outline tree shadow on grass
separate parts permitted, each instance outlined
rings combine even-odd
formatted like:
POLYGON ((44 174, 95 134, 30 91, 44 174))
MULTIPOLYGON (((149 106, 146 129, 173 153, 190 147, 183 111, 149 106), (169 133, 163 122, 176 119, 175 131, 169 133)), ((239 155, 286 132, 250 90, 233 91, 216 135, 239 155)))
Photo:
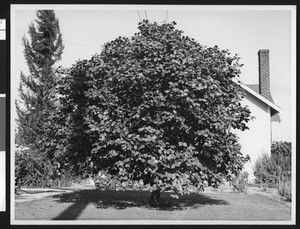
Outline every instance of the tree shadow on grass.
POLYGON ((128 208, 133 207, 139 207, 151 209, 164 210, 182 210, 189 207, 192 208, 197 208, 202 207, 206 205, 226 205, 229 203, 221 199, 216 199, 211 197, 204 194, 199 194, 195 193, 188 195, 179 195, 179 199, 174 199, 169 196, 173 193, 167 192, 161 192, 161 201, 158 207, 149 206, 150 191, 141 191, 128 190, 124 191, 104 190, 81 190, 71 193, 67 193, 53 196, 58 203, 74 203, 66 209, 58 216, 52 219, 57 220, 73 220, 78 218, 81 214, 87 205, 94 204, 96 208, 102 209, 111 208, 119 209, 119 210, 128 208))

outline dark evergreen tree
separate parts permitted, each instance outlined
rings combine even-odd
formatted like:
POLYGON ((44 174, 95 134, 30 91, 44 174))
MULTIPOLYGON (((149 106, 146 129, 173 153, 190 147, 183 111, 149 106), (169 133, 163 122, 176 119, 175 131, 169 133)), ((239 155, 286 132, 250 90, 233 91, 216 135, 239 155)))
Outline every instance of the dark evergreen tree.
POLYGON ((44 125, 48 118, 50 111, 54 109, 54 99, 55 95, 54 91, 55 87, 55 71, 54 64, 61 59, 62 52, 64 47, 58 21, 53 10, 38 10, 36 13, 36 27, 32 22, 29 28, 29 32, 30 40, 23 36, 24 53, 27 64, 29 68, 29 74, 25 75, 22 71, 19 91, 20 97, 20 101, 17 101, 18 127, 18 143, 28 147, 33 150, 37 150, 40 149, 40 141, 45 130, 44 125))
POLYGON ((27 172, 23 174, 16 170, 16 180, 19 180, 24 186, 23 180, 27 181, 26 186, 44 186, 49 180, 49 173, 53 170, 52 161, 52 156, 48 153, 54 150, 47 143, 54 135, 54 125, 57 120, 52 118, 57 111, 59 104, 57 104, 56 84, 57 80, 55 63, 60 60, 64 47, 58 21, 53 10, 38 10, 36 13, 37 19, 35 20, 36 24, 31 23, 29 27, 29 31, 30 40, 24 36, 22 40, 24 47, 24 54, 29 70, 28 76, 21 71, 19 90, 20 100, 16 101, 18 120, 18 124, 15 142, 30 149, 23 155, 16 155, 16 168, 27 172), (39 165, 39 168, 29 165, 39 165), (27 166, 25 170, 21 165, 27 166), (24 161, 28 163, 20 163, 24 161))

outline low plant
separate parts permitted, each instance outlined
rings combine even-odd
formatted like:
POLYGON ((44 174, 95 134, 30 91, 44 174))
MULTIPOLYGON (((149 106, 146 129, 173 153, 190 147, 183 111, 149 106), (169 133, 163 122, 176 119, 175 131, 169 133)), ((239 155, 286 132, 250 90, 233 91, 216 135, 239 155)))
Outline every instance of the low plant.
POLYGON ((278 192, 282 198, 286 201, 290 202, 292 200, 291 189, 291 181, 289 180, 283 180, 279 182, 278 187, 278 192))
POLYGON ((18 188, 22 187, 20 186, 27 187, 45 187, 49 181, 49 176, 48 178, 47 174, 49 170, 49 164, 45 161, 43 161, 39 158, 35 156, 34 152, 30 151, 30 149, 23 147, 16 146, 15 161, 15 183, 18 188))
POLYGON ((273 142, 271 149, 271 155, 264 153, 259 157, 255 163, 254 168, 254 175, 256 178, 256 183, 261 184, 259 185, 265 189, 268 188, 277 188, 278 192, 285 200, 290 201, 291 199, 291 142, 273 142))
POLYGON ((245 171, 242 172, 237 176, 233 179, 232 183, 233 187, 233 191, 242 192, 247 192, 248 180, 249 173, 245 171))
POLYGON ((259 184, 264 187, 275 187, 278 181, 277 172, 277 167, 274 160, 266 153, 262 153, 255 163, 254 166, 254 170, 255 182, 259 184))
POLYGON ((74 176, 69 167, 60 165, 60 163, 56 162, 52 162, 44 158, 38 156, 31 150, 29 148, 16 145, 15 158, 15 185, 18 190, 22 187, 33 188, 55 187, 59 187, 64 186, 64 187, 71 186, 73 182, 77 180, 78 178, 74 176))
POLYGON ((100 190, 115 190, 117 191, 129 189, 135 189, 135 190, 144 188, 145 187, 142 180, 140 182, 134 181, 124 181, 122 182, 113 178, 111 175, 104 172, 98 174, 93 176, 94 184, 95 182, 95 187, 100 190))

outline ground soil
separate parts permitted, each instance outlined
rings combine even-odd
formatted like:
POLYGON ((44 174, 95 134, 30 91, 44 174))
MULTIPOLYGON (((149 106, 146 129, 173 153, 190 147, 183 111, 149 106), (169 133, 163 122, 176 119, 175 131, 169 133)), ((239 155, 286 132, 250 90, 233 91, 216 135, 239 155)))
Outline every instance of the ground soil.
MULTIPOLYGON (((162 204, 158 207, 153 207, 148 204, 150 192, 146 190, 131 190, 121 191, 105 190, 101 191, 90 187, 80 188, 69 189, 65 192, 49 192, 40 198, 34 198, 24 201, 20 198, 16 198, 15 209, 15 220, 194 220, 251 221, 291 221, 291 206, 274 196, 279 196, 269 191, 259 191, 252 188, 245 193, 235 193, 229 190, 220 190, 206 189, 203 193, 180 196, 179 200, 175 200, 170 197, 170 193, 161 193, 161 198, 162 204)), ((26 195, 26 192, 19 196, 26 195)))

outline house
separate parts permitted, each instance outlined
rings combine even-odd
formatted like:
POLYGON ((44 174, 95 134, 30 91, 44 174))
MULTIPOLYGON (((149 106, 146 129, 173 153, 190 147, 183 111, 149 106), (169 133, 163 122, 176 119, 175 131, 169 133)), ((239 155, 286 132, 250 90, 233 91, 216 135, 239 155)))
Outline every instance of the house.
POLYGON ((241 131, 237 132, 240 139, 241 149, 244 155, 248 154, 250 157, 250 162, 245 163, 244 170, 249 173, 249 182, 254 181, 253 167, 257 159, 263 152, 271 154, 272 134, 272 122, 280 122, 279 112, 282 110, 274 103, 270 91, 269 51, 270 50, 264 49, 258 51, 259 71, 259 84, 245 85, 241 83, 241 85, 245 93, 245 96, 241 104, 248 106, 254 119, 248 122, 249 130, 241 131))

